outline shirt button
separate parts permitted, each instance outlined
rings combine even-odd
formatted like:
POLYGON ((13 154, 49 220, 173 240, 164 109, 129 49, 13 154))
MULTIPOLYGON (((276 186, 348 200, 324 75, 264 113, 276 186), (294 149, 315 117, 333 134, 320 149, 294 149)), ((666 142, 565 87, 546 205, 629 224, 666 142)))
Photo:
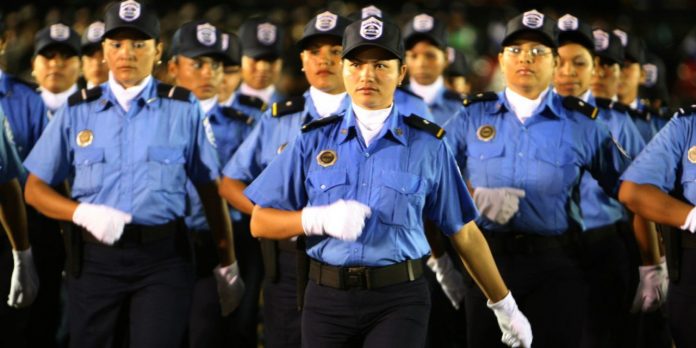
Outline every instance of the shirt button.
POLYGON ((364 157, 368 157, 371 155, 368 153, 363 154, 366 156, 364 157))
POLYGON ((354 253, 358 253, 358 249, 354 249, 353 251, 354 253))
POLYGON ((520 157, 524 157, 524 154, 521 152, 519 152, 518 155, 520 157))
POLYGON ((364 182, 363 181, 362 186, 367 186, 367 184, 368 183, 364 182))
POLYGON ((320 184, 320 188, 323 190, 326 189, 326 185, 322 184, 321 186, 320 184))
POLYGON ((170 160, 169 159, 165 159, 164 163, 169 164, 170 162, 170 160))

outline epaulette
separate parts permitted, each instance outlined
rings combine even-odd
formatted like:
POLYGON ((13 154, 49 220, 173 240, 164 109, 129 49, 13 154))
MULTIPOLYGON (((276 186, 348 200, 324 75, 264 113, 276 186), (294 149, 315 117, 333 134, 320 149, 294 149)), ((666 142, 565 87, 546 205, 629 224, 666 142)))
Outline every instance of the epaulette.
POLYGON ((248 125, 250 125, 254 122, 254 118, 245 114, 245 113, 230 107, 222 107, 221 110, 222 114, 230 119, 242 122, 248 125))
POLYGON ((405 123, 410 126, 427 132, 434 136, 438 139, 442 139, 445 134, 445 130, 438 125, 432 122, 415 115, 411 113, 411 115, 403 119, 405 123))
POLYGON ((680 107, 677 112, 678 117, 682 117, 696 115, 696 104, 692 104, 692 105, 684 107, 680 107))
POLYGON ((318 119, 305 124, 301 127, 301 131, 304 133, 314 129, 316 129, 335 122, 341 119, 341 115, 334 115, 327 117, 318 119))
POLYGON ((483 93, 478 93, 472 96, 466 97, 462 102, 464 106, 468 106, 474 103, 486 101, 493 101, 498 100, 498 95, 494 92, 481 92, 483 93))
POLYGON ((656 117, 661 118, 665 118, 666 116, 664 112, 662 110, 648 106, 644 106, 644 111, 656 117))
POLYGON ((596 106, 605 109, 610 109, 623 113, 628 113, 630 108, 626 105, 617 101, 606 98, 600 98, 596 97, 595 100, 596 106))
POLYGON ((464 95, 451 90, 445 90, 445 92, 443 94, 444 99, 455 100, 459 102, 463 102, 465 98, 465 96, 464 95))
POLYGON ((641 110, 635 109, 629 107, 627 111, 631 117, 636 118, 642 119, 648 121, 649 121, 651 117, 650 113, 641 110))
POLYGON ((73 106, 81 103, 86 102, 92 101, 98 99, 102 94, 102 89, 99 86, 89 89, 84 88, 79 90, 71 95, 68 99, 68 105, 73 106))
POLYGON ((396 88, 406 94, 410 95, 421 100, 423 100, 424 99, 420 96, 416 94, 412 91, 404 87, 398 87, 396 88))
POLYGON ((266 110, 267 106, 265 102, 259 98, 251 96, 241 94, 237 94, 237 98, 240 104, 253 107, 262 111, 266 110))
POLYGON ((565 108, 579 112, 594 120, 597 116, 598 110, 597 108, 576 97, 571 96, 563 97, 562 103, 565 108))
POLYGON ((301 96, 297 97, 291 98, 282 102, 277 102, 272 104, 272 117, 279 117, 290 114, 303 111, 304 109, 305 98, 301 96))
POLYGON ((168 85, 170 84, 159 83, 157 87, 157 95, 161 98, 166 98, 189 102, 190 100, 191 93, 188 89, 178 86, 168 85))

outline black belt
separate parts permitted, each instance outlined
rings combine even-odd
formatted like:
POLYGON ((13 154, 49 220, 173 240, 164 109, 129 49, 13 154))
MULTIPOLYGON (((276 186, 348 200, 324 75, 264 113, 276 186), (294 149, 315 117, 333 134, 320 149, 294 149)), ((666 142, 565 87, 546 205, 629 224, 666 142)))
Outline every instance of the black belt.
MULTIPOLYGON (((183 219, 179 219, 160 225, 155 225, 149 226, 145 225, 129 224, 125 225, 121 237, 112 246, 138 245, 142 245, 164 239, 177 233, 183 226, 183 219)), ((96 239, 91 233, 82 227, 78 227, 82 232, 83 239, 86 243, 99 244, 105 245, 96 239)))
POLYGON ((298 248, 296 240, 285 239, 283 240, 279 240, 277 241, 278 249, 283 251, 290 252, 297 252, 298 248))
POLYGON ((616 224, 609 225, 587 230, 581 233, 581 239, 586 245, 591 244, 613 237, 618 236, 618 233, 616 224))
POLYGON ((483 233, 491 249, 500 252, 523 253, 531 253, 573 247, 578 245, 578 232, 574 231, 568 231, 560 235, 547 236, 528 233, 513 232, 500 234, 483 233))
POLYGON ((422 260, 410 260, 382 267, 337 267, 323 264, 314 260, 310 260, 309 278, 317 283, 317 284, 343 290, 354 288, 367 289, 375 289, 406 282, 413 281, 421 277, 423 272, 422 260))

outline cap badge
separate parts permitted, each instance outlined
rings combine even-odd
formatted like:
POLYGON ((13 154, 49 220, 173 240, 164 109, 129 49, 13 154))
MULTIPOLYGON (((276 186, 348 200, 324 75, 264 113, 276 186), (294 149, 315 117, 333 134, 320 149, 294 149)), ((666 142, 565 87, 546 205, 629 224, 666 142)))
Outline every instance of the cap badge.
POLYGON ((373 5, 371 5, 366 7, 362 8, 361 13, 361 18, 363 19, 367 18, 371 16, 382 17, 382 11, 378 8, 373 5))
POLYGON ((415 31, 420 32, 427 32, 433 29, 434 23, 434 19, 432 16, 425 14, 422 14, 415 16, 413 20, 413 27, 415 31))
POLYGON ((221 48, 224 52, 225 51, 228 49, 229 45, 229 34, 225 33, 222 33, 221 36, 221 48))
POLYGON ((455 60, 456 55, 455 51, 453 47, 447 47, 447 59, 449 64, 453 64, 455 60))
POLYGON ((626 47, 628 42, 628 37, 627 33, 619 29, 615 29, 613 32, 614 34, 620 38, 621 42, 623 47, 626 47))
POLYGON ((484 125, 480 127, 479 127, 476 133, 479 140, 486 142, 490 141, 495 136, 496 132, 494 127, 490 125, 484 125))
POLYGON ((262 23, 257 26, 257 38, 259 42, 265 45, 270 45, 275 43, 276 39, 276 35, 277 29, 275 25, 271 23, 262 23))
POLYGON ((567 14, 563 16, 558 20, 558 28, 563 31, 574 31, 578 29, 579 25, 579 23, 578 18, 573 16, 569 14, 567 14))
POLYGON ((335 164, 337 159, 337 155, 335 151, 331 150, 322 150, 316 158, 318 164, 323 167, 325 168, 331 166, 335 164))
POLYGON ((139 18, 141 14, 141 5, 137 2, 133 0, 128 0, 121 3, 119 11, 119 16, 123 21, 131 22, 139 18))
POLYGON ((93 140, 93 133, 91 130, 85 129, 87 130, 83 130, 78 133, 76 138, 76 142, 79 147, 86 147, 92 144, 93 140))
POLYGON ((316 16, 315 28, 318 30, 323 32, 331 30, 335 28, 337 23, 338 16, 328 11, 327 11, 320 14, 316 16))
POLYGON ((197 25, 197 39, 202 45, 209 46, 213 46, 216 42, 216 28, 212 25, 208 23, 197 25))
POLYGON ((360 36, 367 40, 373 40, 377 39, 381 37, 383 32, 383 23, 378 19, 374 17, 369 18, 361 22, 360 32, 360 36))
POLYGON ((646 87, 650 87, 654 86, 657 82, 658 78, 658 70, 656 65, 652 64, 645 64, 644 63, 643 68, 645 72, 645 80, 644 84, 646 87))
POLYGON ((595 50, 598 51, 603 51, 607 49, 609 45, 609 34, 606 32, 602 30, 598 29, 593 31, 594 42, 595 50))
POLYGON ((64 41, 68 39, 70 35, 70 28, 64 24, 58 23, 59 24, 55 24, 51 25, 50 30, 50 36, 53 40, 60 41, 64 41))
POLYGON ((525 26, 532 29, 537 29, 542 27, 544 22, 544 15, 536 10, 526 11, 523 15, 522 24, 525 26))
POLYGON ((101 41, 103 34, 104 36, 105 29, 105 25, 104 23, 99 21, 100 22, 95 22, 90 25, 87 30, 87 38, 90 42, 95 43, 101 41))

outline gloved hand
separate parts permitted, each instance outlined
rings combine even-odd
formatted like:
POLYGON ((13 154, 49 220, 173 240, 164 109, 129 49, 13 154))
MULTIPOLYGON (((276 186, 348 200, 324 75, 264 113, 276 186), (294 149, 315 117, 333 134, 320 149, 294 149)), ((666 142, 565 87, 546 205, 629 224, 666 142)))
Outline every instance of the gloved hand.
POLYGON ((437 280, 445 294, 451 302, 454 308, 458 310, 461 302, 464 296, 464 283, 462 275, 454 267, 449 255, 445 254, 438 258, 430 256, 426 264, 435 274, 437 280))
POLYGON ((510 292, 506 297, 495 303, 487 302, 487 306, 493 310, 498 322, 500 328, 503 334, 501 340, 505 344, 511 347, 522 347, 527 348, 531 347, 533 337, 529 321, 519 310, 515 301, 510 292))
POLYGON ((519 208, 519 199, 525 197, 525 191, 519 189, 507 187, 493 188, 477 187, 474 191, 473 199, 481 214, 490 220, 499 224, 506 224, 512 218, 519 208))
POLYGON ((122 235, 125 224, 130 223, 132 219, 132 215, 105 205, 98 205, 87 203, 80 203, 74 213, 72 219, 74 223, 86 229, 99 241, 109 245, 114 244, 122 235))
POLYGON ((666 263, 663 258, 662 262, 656 265, 644 266, 639 266, 640 281, 632 305, 631 312, 635 313, 639 311, 650 312, 657 310, 666 300, 669 281, 666 263))
POLYGON ((10 289, 7 302, 8 306, 16 308, 21 308, 29 306, 33 303, 37 295, 39 288, 39 280, 34 263, 31 247, 22 251, 12 250, 14 262, 14 267, 11 279, 10 289))
POLYGON ((687 217, 684 223, 680 228, 683 230, 687 230, 691 232, 691 233, 695 233, 696 231, 696 207, 692 208, 687 217))
POLYGON ((218 294, 223 316, 226 316, 233 312, 239 305, 245 290, 245 286, 243 281, 239 274, 239 269, 236 261, 226 267, 216 266, 213 271, 216 281, 218 294))
POLYGON ((346 241, 355 241, 361 234, 365 223, 365 219, 371 217, 371 209, 367 206, 359 202, 352 200, 338 200, 330 205, 306 207, 301 211, 302 223, 303 229, 306 235, 326 235, 346 241))

